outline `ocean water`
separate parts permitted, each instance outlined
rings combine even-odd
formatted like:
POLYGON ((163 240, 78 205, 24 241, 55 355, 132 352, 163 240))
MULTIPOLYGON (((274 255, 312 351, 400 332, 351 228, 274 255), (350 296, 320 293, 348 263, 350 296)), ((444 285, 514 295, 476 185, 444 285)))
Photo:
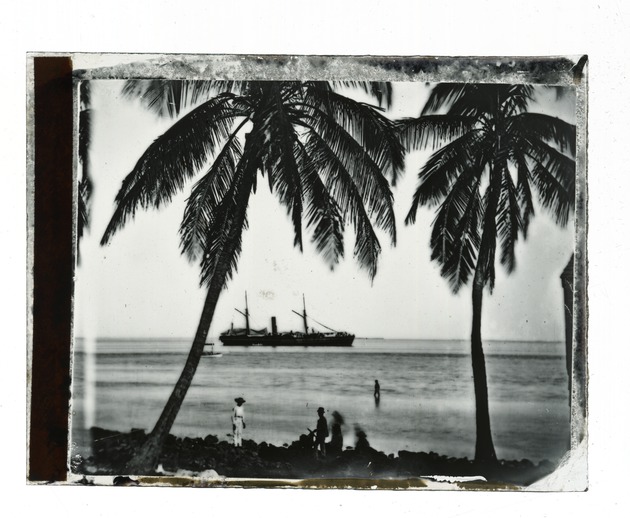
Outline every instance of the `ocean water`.
MULTIPOLYGON (((433 451, 443 455, 474 457, 475 440, 475 410, 469 342, 459 341, 356 339, 353 348, 314 348, 216 347, 225 354, 216 358, 202 358, 191 387, 170 433, 180 436, 201 437, 212 434, 229 441, 234 397, 244 396, 247 427, 243 437, 279 445, 291 442, 316 425, 318 406, 324 406, 330 426, 334 409, 344 417, 344 446, 354 446, 356 429, 363 429, 372 447, 393 454, 400 450, 433 451), (378 378, 382 391, 378 406, 373 397, 374 380, 378 378)), ((190 344, 184 340, 99 340, 89 343, 80 339, 76 341, 73 366, 72 429, 73 454, 90 455, 85 432, 91 425, 121 431, 139 428, 151 431, 183 367, 190 344)), ((570 431, 567 378, 563 342, 484 342, 492 431, 498 457, 504 459, 557 460, 567 449, 570 431)))

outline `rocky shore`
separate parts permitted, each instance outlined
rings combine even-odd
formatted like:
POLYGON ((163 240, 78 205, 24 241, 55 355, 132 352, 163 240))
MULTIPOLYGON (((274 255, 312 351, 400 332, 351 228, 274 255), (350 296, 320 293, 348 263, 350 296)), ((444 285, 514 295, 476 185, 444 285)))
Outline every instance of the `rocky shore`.
MULTIPOLYGON (((397 455, 380 452, 370 446, 365 436, 359 437, 354 446, 343 449, 329 447, 326 457, 316 457, 312 447, 312 439, 304 434, 290 445, 278 446, 244 439, 242 448, 237 448, 211 434, 204 438, 182 438, 169 435, 159 459, 156 471, 133 475, 151 475, 182 472, 200 473, 212 470, 220 476, 231 478, 270 479, 404 479, 433 476, 454 477, 483 476, 489 483, 508 484, 526 486, 551 473, 557 467, 547 460, 536 464, 527 460, 501 460, 495 465, 481 465, 469 459, 449 457, 434 453, 399 451, 397 455)), ((73 473, 80 475, 129 475, 125 470, 125 465, 135 451, 146 439, 145 431, 139 430, 123 433, 94 427, 91 431, 92 441, 92 456, 74 460, 71 468, 73 473)))

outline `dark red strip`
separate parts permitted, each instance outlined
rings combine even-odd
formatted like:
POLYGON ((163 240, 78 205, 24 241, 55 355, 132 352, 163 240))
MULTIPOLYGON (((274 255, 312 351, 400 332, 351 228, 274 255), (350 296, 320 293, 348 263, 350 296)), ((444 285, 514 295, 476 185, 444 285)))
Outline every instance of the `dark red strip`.
POLYGON ((34 203, 33 334, 29 460, 29 481, 65 481, 67 476, 68 425, 70 382, 71 301, 73 291, 72 192, 73 121, 72 62, 70 57, 35 57, 34 62, 35 168, 34 187, 34 203))

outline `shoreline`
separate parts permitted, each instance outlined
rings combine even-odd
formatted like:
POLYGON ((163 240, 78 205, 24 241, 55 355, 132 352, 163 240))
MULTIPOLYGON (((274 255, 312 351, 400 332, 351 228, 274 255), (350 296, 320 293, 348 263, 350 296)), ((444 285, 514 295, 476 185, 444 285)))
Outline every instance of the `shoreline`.
POLYGON ((71 472, 77 475, 162 475, 184 471, 192 473, 214 472, 221 477, 245 479, 404 479, 424 477, 484 477, 488 483, 513 484, 517 486, 527 486, 552 473, 557 465, 545 459, 536 464, 526 459, 516 460, 499 460, 495 465, 481 464, 467 458, 448 457, 434 452, 414 452, 402 450, 395 454, 386 454, 371 447, 367 440, 359 440, 354 446, 336 449, 327 443, 327 457, 317 457, 312 447, 312 439, 305 434, 286 447, 244 439, 242 448, 235 448, 232 444, 213 435, 199 438, 168 436, 160 455, 156 469, 145 473, 125 473, 125 465, 132 455, 147 438, 146 431, 135 429, 125 433, 94 427, 89 431, 92 454, 86 458, 73 458, 71 472))

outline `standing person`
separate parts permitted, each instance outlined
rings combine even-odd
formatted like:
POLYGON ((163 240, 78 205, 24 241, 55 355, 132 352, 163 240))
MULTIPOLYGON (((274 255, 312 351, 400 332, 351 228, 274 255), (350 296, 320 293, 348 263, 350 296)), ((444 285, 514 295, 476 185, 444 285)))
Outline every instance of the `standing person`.
POLYGON ((232 427, 234 443, 234 447, 242 447, 242 438, 243 430, 246 426, 244 419, 245 415, 243 405, 246 402, 243 398, 239 397, 235 399, 237 405, 233 408, 232 413, 232 427))
POLYGON ((317 411, 319 417, 317 422, 315 440, 315 454, 317 455, 318 446, 321 453, 322 457, 326 457, 326 451, 325 440, 328 435, 328 426, 326 418, 324 416, 325 411, 323 407, 319 407, 317 411))
POLYGON ((380 386, 378 380, 375 380, 374 393, 374 398, 376 399, 380 399, 380 386))

